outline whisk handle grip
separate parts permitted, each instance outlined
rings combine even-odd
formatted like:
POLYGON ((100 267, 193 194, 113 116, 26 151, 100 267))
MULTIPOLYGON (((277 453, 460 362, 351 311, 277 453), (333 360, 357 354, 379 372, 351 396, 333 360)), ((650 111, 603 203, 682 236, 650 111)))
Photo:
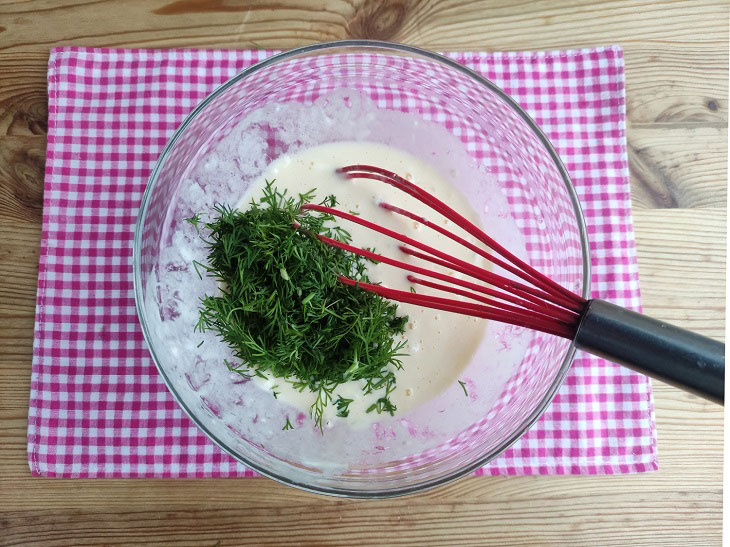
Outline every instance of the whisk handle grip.
POLYGON ((612 361, 720 404, 724 404, 725 346, 720 342, 626 309, 599 299, 590 300, 574 339, 577 348, 612 361))

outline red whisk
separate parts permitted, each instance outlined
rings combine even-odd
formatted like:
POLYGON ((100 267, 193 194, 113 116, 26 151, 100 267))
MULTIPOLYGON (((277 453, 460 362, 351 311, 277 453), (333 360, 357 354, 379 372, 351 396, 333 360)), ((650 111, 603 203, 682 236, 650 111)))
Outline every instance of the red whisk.
POLYGON ((339 281, 396 301, 513 324, 572 340, 578 348, 600 356, 718 402, 724 403, 724 344, 597 299, 587 300, 563 287, 515 256, 463 216, 417 185, 390 171, 369 165, 352 165, 337 170, 348 178, 373 180, 388 184, 414 197, 474 237, 483 247, 476 245, 423 217, 387 203, 379 204, 382 208, 415 221, 451 239, 519 279, 511 279, 457 258, 432 247, 355 215, 324 206, 308 204, 301 209, 326 213, 363 226, 401 242, 400 250, 427 263, 437 264, 466 275, 476 281, 468 281, 388 257, 323 236, 316 236, 324 243, 410 272, 407 279, 413 284, 466 298, 470 301, 392 289, 384 286, 364 283, 342 276, 339 281))

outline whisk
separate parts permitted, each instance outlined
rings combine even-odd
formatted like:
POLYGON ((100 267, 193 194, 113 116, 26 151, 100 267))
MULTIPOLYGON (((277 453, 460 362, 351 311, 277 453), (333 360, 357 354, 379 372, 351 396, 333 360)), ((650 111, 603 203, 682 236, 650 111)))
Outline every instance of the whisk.
POLYGON ((455 224, 484 246, 478 246, 424 217, 388 203, 381 203, 379 207, 419 223, 458 243, 516 278, 511 279, 452 256, 428 245, 355 215, 322 205, 306 204, 301 209, 326 213, 360 225, 401 242, 400 251, 425 263, 421 266, 392 258, 321 235, 316 236, 324 243, 409 272, 407 278, 411 284, 467 298, 463 300, 387 288, 381 285, 358 282, 345 276, 338 278, 341 282, 395 301, 512 324, 572 340, 576 347, 724 405, 725 344, 598 299, 587 300, 560 285, 517 257, 456 211, 412 182, 388 170, 368 165, 351 165, 337 170, 349 179, 368 179, 388 184, 410 195, 455 224), (475 281, 469 281, 429 269, 427 263, 435 264, 466 275, 475 281))

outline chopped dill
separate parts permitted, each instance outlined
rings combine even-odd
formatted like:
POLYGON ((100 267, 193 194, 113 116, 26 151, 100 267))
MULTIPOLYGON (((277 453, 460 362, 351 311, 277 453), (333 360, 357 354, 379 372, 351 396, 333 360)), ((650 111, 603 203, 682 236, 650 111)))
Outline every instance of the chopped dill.
POLYGON ((381 397, 366 410, 367 414, 375 410, 379 413, 388 412, 392 416, 396 410, 396 406, 392 404, 392 403, 388 397, 381 397))
POLYGON ((334 402, 337 409, 337 416, 342 417, 347 417, 349 414, 349 406, 353 401, 353 399, 349 399, 338 396, 338 399, 334 402))
MULTIPOLYGON (((332 215, 300 211, 300 206, 313 200, 313 191, 294 198, 276 189, 272 182, 267 182, 262 198, 243 212, 224 205, 215 205, 215 219, 203 223, 198 215, 186 220, 202 231, 208 250, 208 264, 193 263, 198 274, 202 271, 219 282, 220 293, 202 297, 196 331, 214 331, 232 350, 241 365, 225 364, 229 369, 243 375, 284 378, 300 391, 308 389, 317 395, 309 414, 321 430, 324 409, 332 402, 335 387, 350 380, 362 381, 364 394, 380 390, 385 392, 368 410, 393 414, 396 408, 389 399, 396 382, 392 368, 400 369, 405 342, 396 340, 396 335, 403 334, 407 317, 396 315, 396 304, 374 294, 339 283, 338 276, 343 275, 368 283, 365 258, 323 244, 312 234, 320 234, 345 242, 350 241, 350 233, 335 224, 332 215)), ((349 401, 340 397, 335 403, 338 415, 347 416, 349 401)), ((330 196, 321 203, 336 206, 336 197, 330 196)))
POLYGON ((201 268, 203 271, 207 271, 207 269, 205 265, 196 260, 193 260, 193 265, 198 276, 201 280, 203 279, 203 275, 201 273, 201 268))
POLYGON ((187 218, 184 220, 188 222, 195 227, 197 233, 199 233, 199 224, 201 219, 199 213, 197 213, 189 218, 187 218))
POLYGON ((464 392, 465 396, 469 397, 468 392, 466 387, 466 383, 460 380, 458 380, 458 382, 461 386, 461 387, 464 392))
POLYGON ((283 431, 288 430, 294 429, 294 428, 290 421, 288 417, 286 418, 286 422, 283 428, 282 429, 283 431))

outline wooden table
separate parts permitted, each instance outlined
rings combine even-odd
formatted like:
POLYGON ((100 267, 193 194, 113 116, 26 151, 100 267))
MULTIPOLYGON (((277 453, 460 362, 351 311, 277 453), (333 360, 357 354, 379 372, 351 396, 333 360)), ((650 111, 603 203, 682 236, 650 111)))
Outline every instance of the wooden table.
POLYGON ((310 495, 263 479, 221 480, 50 480, 30 477, 26 456, 26 430, 41 213, 47 106, 45 76, 49 47, 65 44, 113 47, 152 47, 287 48, 313 42, 356 37, 393 40, 436 50, 514 50, 571 48, 620 43, 625 49, 629 122, 629 156, 643 300, 647 313, 720 339, 724 336, 728 117, 728 1, 607 1, 575 0, 530 2, 443 0, 420 1, 282 0, 276 2, 223 0, 57 0, 0 1, 0 545, 152 542, 209 545, 242 543, 359 544, 478 544, 719 545, 721 528, 723 415, 721 409, 655 381, 660 472, 632 476, 578 477, 470 478, 421 495, 388 501, 350 501, 310 495))

